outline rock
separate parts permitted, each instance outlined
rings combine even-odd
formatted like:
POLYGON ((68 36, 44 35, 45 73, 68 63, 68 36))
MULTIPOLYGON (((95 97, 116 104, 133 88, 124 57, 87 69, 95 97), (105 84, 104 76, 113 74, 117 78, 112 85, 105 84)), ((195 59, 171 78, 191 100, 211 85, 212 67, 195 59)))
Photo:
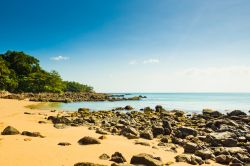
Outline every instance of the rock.
POLYGON ((232 156, 228 155, 220 155, 215 158, 215 159, 217 163, 224 164, 229 164, 232 160, 232 156))
POLYGON ((198 165, 204 164, 204 162, 200 157, 193 155, 191 155, 191 160, 190 164, 194 164, 192 165, 200 164, 198 165))
POLYGON ((210 134, 206 136, 206 142, 210 143, 213 146, 220 146, 233 147, 237 146, 237 141, 236 137, 237 138, 235 134, 231 132, 225 131, 227 132, 216 132, 210 133, 210 134))
POLYGON ((103 130, 104 129, 97 128, 96 131, 96 133, 104 135, 107 135, 109 133, 103 130))
POLYGON ((180 138, 185 138, 187 136, 192 135, 196 137, 198 133, 197 130, 194 129, 189 127, 180 127, 178 128, 177 128, 176 132, 176 136, 180 138))
POLYGON ((147 114, 153 112, 154 110, 149 107, 145 107, 143 110, 145 114, 146 113, 147 114))
POLYGON ((106 166, 108 165, 95 164, 96 163, 84 162, 81 162, 74 164, 74 166, 106 166))
POLYGON ((88 108, 79 108, 78 111, 78 113, 89 113, 90 111, 90 109, 88 108))
POLYGON ((161 105, 157 105, 155 108, 155 111, 158 112, 164 111, 163 107, 161 105))
POLYGON ((235 155, 236 158, 245 163, 250 163, 250 158, 248 153, 248 156, 246 152, 246 154, 238 153, 235 155))
POLYGON ((97 139, 92 137, 86 136, 82 138, 77 142, 81 145, 85 145, 94 144, 100 144, 101 142, 97 139))
POLYGON ((1 134, 4 135, 16 135, 21 133, 18 131, 18 130, 11 126, 7 126, 3 131, 1 134))
POLYGON ((25 138, 24 141, 31 141, 33 139, 29 138, 25 138))
POLYGON ((165 136, 166 137, 163 137, 159 140, 164 143, 168 143, 169 142, 169 138, 165 136))
POLYGON ((150 166, 161 166, 163 165, 162 161, 161 161, 158 159, 157 159, 151 155, 150 154, 142 153, 141 154, 135 155, 132 157, 130 162, 131 164, 135 164, 150 166))
POLYGON ((39 124, 46 124, 46 122, 44 121, 38 121, 39 124))
POLYGON ((197 145, 197 144, 190 142, 189 142, 185 144, 184 147, 184 153, 195 153, 195 151, 196 151, 198 146, 197 145))
POLYGON ((65 142, 62 142, 58 143, 58 145, 63 146, 70 146, 71 144, 72 143, 65 142))
POLYGON ((202 150, 197 150, 195 151, 195 155, 200 157, 204 160, 210 159, 214 156, 213 155, 211 151, 207 149, 206 150, 200 149, 202 150))
POLYGON ((149 146, 151 145, 147 142, 136 141, 135 144, 138 145, 149 146))
POLYGON ((171 123, 167 120, 163 120, 163 127, 165 131, 165 134, 170 135, 172 131, 171 123))
POLYGON ((54 116, 50 116, 49 115, 48 120, 51 120, 53 124, 59 124, 57 123, 66 124, 70 124, 71 122, 69 119, 63 116, 61 117, 54 116))
POLYGON ((164 133, 164 128, 161 126, 153 126, 152 130, 154 137, 157 137, 159 135, 164 135, 165 131, 164 133))
POLYGON ((126 110, 133 110, 134 108, 129 105, 128 105, 123 108, 126 110))
POLYGON ((24 135, 32 137, 39 137, 43 138, 45 137, 41 135, 40 132, 35 132, 23 131, 21 135, 24 135))
POLYGON ((152 140, 153 140, 153 135, 151 131, 145 131, 141 133, 140 132, 140 137, 145 139, 152 140))
POLYGON ((110 156, 104 153, 105 154, 100 155, 99 158, 99 159, 103 160, 107 160, 110 159, 110 156))
POLYGON ((175 158, 177 163, 178 162, 184 162, 194 165, 200 164, 198 165, 204 164, 204 162, 200 157, 193 155, 184 154, 180 154, 181 155, 177 155, 175 158))
POLYGON ((112 154, 110 161, 113 161, 117 163, 122 163, 126 162, 126 160, 120 152, 114 152, 116 153, 112 154))
POLYGON ((204 116, 217 117, 223 116, 221 115, 223 114, 218 111, 213 110, 209 109, 203 109, 202 113, 203 113, 204 116))
POLYGON ((245 136, 246 140, 250 142, 250 134, 246 134, 245 136))
POLYGON ((24 112, 24 114, 30 115, 32 114, 28 112, 24 112))
POLYGON ((178 117, 183 117, 185 113, 185 112, 178 110, 174 110, 171 112, 175 112, 175 116, 178 117))
POLYGON ((189 155, 183 154, 179 154, 181 155, 177 155, 175 158, 176 162, 183 162, 190 163, 191 161, 191 159, 189 155))
POLYGON ((128 138, 129 139, 135 139, 139 138, 139 133, 135 128, 128 126, 126 127, 123 129, 122 128, 121 135, 122 135, 128 138))
POLYGON ((98 138, 98 139, 103 140, 108 138, 104 135, 103 135, 98 138))
POLYGON ((228 112, 228 116, 244 116, 248 115, 244 112, 239 110, 235 110, 233 111, 229 113, 228 112))
POLYGON ((63 129, 67 127, 65 124, 54 124, 54 127, 57 129, 63 129))

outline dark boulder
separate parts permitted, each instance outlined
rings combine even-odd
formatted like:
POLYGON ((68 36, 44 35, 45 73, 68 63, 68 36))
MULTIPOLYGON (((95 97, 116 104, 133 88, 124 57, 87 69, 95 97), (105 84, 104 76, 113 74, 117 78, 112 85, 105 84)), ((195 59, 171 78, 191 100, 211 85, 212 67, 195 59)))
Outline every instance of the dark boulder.
POLYGON ((244 116, 248 115, 244 112, 240 110, 235 110, 233 111, 229 113, 228 112, 228 116, 244 116))
POLYGON ((170 135, 172 131, 172 127, 170 122, 168 120, 164 120, 162 121, 163 123, 163 127, 165 131, 165 134, 170 135))
POLYGON ((161 126, 153 126, 152 128, 152 132, 155 138, 156 137, 159 135, 164 135, 165 133, 164 128, 161 126))
POLYGON ((18 130, 11 126, 6 127, 4 130, 3 130, 1 134, 4 135, 16 135, 21 133, 18 131, 18 130))
POLYGON ((129 139, 135 139, 139 138, 139 133, 135 128, 128 126, 126 127, 125 128, 121 130, 121 135, 122 135, 128 138, 129 139))
POLYGON ((57 123, 66 124, 70 124, 71 122, 69 119, 63 116, 61 117, 54 116, 50 116, 49 115, 48 120, 51 120, 53 124, 59 124, 57 123))
POLYGON ((164 111, 164 109, 161 105, 157 105, 156 107, 155 105, 155 110, 156 112, 160 112, 164 111))
POLYGON ((126 160, 120 152, 114 152, 116 153, 112 154, 110 161, 113 161, 117 163, 122 163, 126 162, 126 160))
POLYGON ((198 133, 197 130, 194 129, 190 127, 180 127, 178 128, 177 128, 176 132, 176 136, 180 138, 185 138, 187 136, 191 135, 196 137, 198 133))
POLYGON ((204 117, 205 116, 216 117, 218 117, 223 116, 221 115, 223 114, 218 111, 213 110, 209 109, 203 109, 202 113, 204 117))
POLYGON ((133 110, 134 108, 132 106, 128 105, 123 108, 126 110, 133 110))
POLYGON ((77 142, 81 145, 85 145, 94 144, 100 144, 101 142, 97 139, 92 137, 86 136, 82 138, 77 142))
POLYGON ((198 145, 197 144, 190 142, 189 142, 185 144, 184 147, 184 152, 187 153, 193 153, 191 154, 195 153, 196 149, 197 151, 198 145))
POLYGON ((162 166, 163 164, 163 162, 149 154, 141 153, 143 154, 134 155, 131 159, 130 163, 132 164, 139 165, 154 166, 162 166))
POLYGON ((218 146, 233 147, 237 146, 237 138, 236 140, 237 136, 234 133, 226 131, 227 132, 216 132, 210 133, 210 134, 206 136, 206 142, 210 144, 212 146, 218 146))
POLYGON ((202 150, 197 150, 195 151, 195 155, 200 157, 204 160, 210 159, 214 156, 213 155, 211 151, 207 149, 206 150, 200 149, 202 150))
POLYGON ((144 131, 140 133, 140 137, 145 139, 152 140, 153 140, 153 135, 151 131, 144 131))
POLYGON ((229 164, 232 160, 233 159, 232 156, 228 155, 220 155, 216 157, 215 160, 217 163, 224 164, 229 164))
POLYGON ((39 137, 43 138, 44 136, 41 135, 40 132, 35 132, 23 131, 21 135, 24 135, 32 137, 39 137))

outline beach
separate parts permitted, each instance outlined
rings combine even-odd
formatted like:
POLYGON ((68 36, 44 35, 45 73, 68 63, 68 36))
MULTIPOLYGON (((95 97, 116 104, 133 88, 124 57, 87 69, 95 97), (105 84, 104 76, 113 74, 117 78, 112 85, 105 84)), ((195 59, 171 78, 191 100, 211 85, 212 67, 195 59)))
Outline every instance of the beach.
POLYGON ((82 108, 75 112, 69 112, 48 109, 42 110, 35 107, 41 103, 22 100, 4 99, 0 99, 0 131, 3 131, 0 137, 0 165, 7 166, 24 166, 34 165, 41 166, 72 166, 77 163, 86 162, 105 165, 128 165, 132 162, 132 158, 140 154, 151 156, 144 161, 153 161, 159 165, 195 165, 199 164, 208 165, 218 165, 228 163, 241 163, 249 160, 247 151, 249 135, 245 133, 245 137, 240 137, 236 138, 234 134, 238 132, 243 128, 248 131, 243 125, 240 129, 236 123, 230 120, 231 124, 227 124, 230 118, 240 123, 235 116, 237 114, 242 117, 244 121, 250 118, 243 112, 235 111, 228 115, 224 115, 216 111, 208 110, 203 110, 203 117, 209 122, 205 122, 200 115, 194 115, 191 119, 184 116, 183 112, 175 110, 173 111, 166 111, 161 106, 157 106, 154 110, 148 107, 144 109, 144 113, 136 112, 124 113, 117 111, 109 111, 91 112, 86 108, 82 108), (235 131, 230 130, 226 131, 220 131, 211 126, 211 122, 223 124, 222 127, 226 130, 225 125, 230 125, 234 124, 236 127, 235 131), (10 135, 4 135, 4 130, 7 126, 11 126, 18 130, 22 134, 10 135), (117 152, 122 155, 123 161, 117 160, 99 158, 104 154, 110 157, 117 152), (148 118, 152 120, 151 123, 156 124, 162 122, 164 128, 150 124, 146 125, 148 118), (114 123, 114 119, 119 121, 114 124, 118 130, 111 129, 108 125, 114 123), (79 142, 82 137, 87 138, 91 137, 91 142, 79 142), (168 121, 160 119, 156 116, 164 116, 168 117, 168 121), (143 118, 143 121, 138 122, 138 118, 143 118), (152 127, 152 134, 147 129, 152 127), (130 123, 127 115, 131 116, 130 123), (214 128, 215 132, 209 128, 214 128), (239 155, 239 160, 235 158, 239 155), (57 145, 60 143, 65 146, 57 145), (189 125, 193 127, 184 127, 189 125), (217 119, 221 117, 221 121, 217 119), (138 131, 142 132, 140 135, 138 131))
MULTIPOLYGON (((23 101, 4 99, 0 99, 0 132, 7 126, 12 126, 21 131, 34 131, 39 132, 46 137, 44 138, 29 137, 21 135, 5 135, 7 136, 0 135, 0 165, 7 166, 21 166, 25 165, 50 166, 50 165, 57 166, 68 166, 73 165, 78 162, 88 161, 89 162, 109 165, 114 162, 99 159, 99 156, 104 153, 111 155, 117 151, 121 152, 128 161, 134 155, 145 152, 162 158, 163 162, 175 161, 174 157, 178 154, 176 153, 169 152, 159 149, 154 149, 150 146, 135 145, 134 141, 121 136, 117 136, 107 135, 107 140, 102 140, 100 145, 89 145, 83 146, 78 144, 77 141, 84 136, 91 136, 97 138, 101 135, 96 133, 92 130, 88 130, 87 127, 70 127, 63 129, 55 129, 52 124, 44 119, 47 115, 54 115, 58 113, 49 112, 51 110, 39 110, 26 108, 25 106, 30 105, 35 103, 28 101, 23 101), (73 145, 63 147, 56 144, 60 142, 68 142, 73 145), (45 124, 39 124, 38 121, 44 121, 48 122, 45 124), (24 114, 24 112, 28 112, 32 114, 24 114)), ((146 141, 153 145, 158 144, 154 141, 146 141)), ((183 148, 179 148, 178 153, 183 153, 183 148)), ((182 163, 182 165, 187 165, 186 163, 182 163)))

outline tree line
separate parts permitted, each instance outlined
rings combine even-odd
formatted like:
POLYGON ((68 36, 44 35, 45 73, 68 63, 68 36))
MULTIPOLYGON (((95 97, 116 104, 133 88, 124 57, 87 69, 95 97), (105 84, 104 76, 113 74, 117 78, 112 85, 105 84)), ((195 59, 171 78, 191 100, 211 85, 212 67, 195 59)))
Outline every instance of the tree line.
POLYGON ((4 90, 15 93, 24 92, 31 92, 35 93, 44 92, 60 93, 65 92, 93 92, 93 87, 76 82, 72 81, 63 81, 61 77, 58 72, 54 71, 48 72, 42 69, 39 64, 39 60, 32 56, 28 55, 23 52, 13 51, 8 51, 5 53, 0 55, 0 90, 4 90))

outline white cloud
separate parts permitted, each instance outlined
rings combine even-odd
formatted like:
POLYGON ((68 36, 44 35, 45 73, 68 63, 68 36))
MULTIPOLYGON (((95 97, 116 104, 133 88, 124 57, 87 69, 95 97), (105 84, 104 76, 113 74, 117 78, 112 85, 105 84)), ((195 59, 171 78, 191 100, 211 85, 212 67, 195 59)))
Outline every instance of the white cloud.
POLYGON ((135 60, 131 60, 129 63, 129 65, 133 65, 137 64, 137 61, 135 60))
POLYGON ((161 62, 157 59, 146 59, 148 60, 144 60, 143 63, 144 64, 153 64, 161 62))
POLYGON ((70 57, 61 56, 57 56, 55 57, 51 57, 51 60, 59 61, 64 60, 68 60, 69 58, 70 57))

